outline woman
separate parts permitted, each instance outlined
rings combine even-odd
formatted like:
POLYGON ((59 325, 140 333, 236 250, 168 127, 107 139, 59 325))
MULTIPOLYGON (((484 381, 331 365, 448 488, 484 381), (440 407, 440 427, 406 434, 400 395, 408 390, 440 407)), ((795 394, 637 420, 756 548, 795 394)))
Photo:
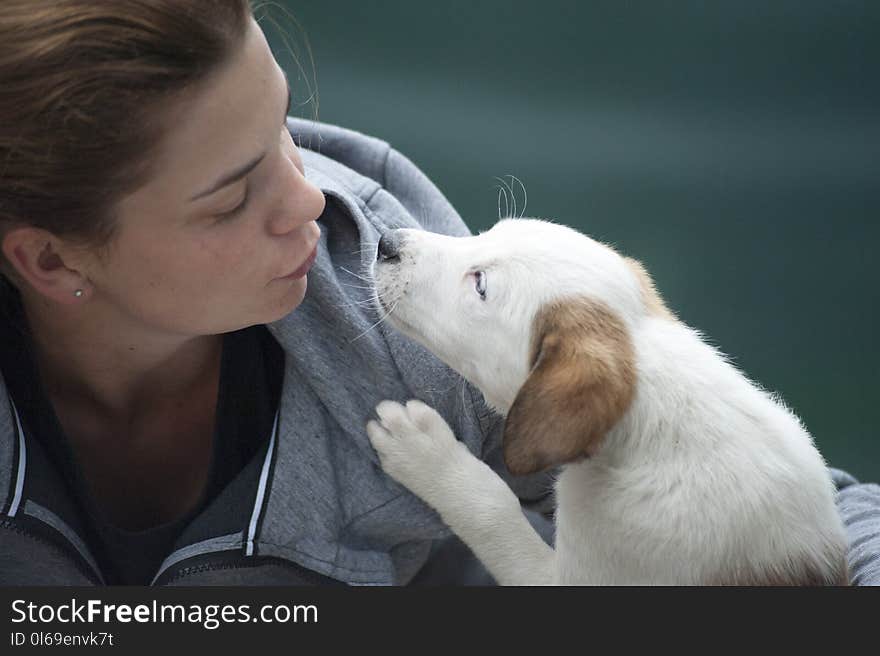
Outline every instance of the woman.
POLYGON ((470 387, 421 349, 380 324, 359 274, 374 256, 374 245, 384 228, 410 226, 461 236, 468 229, 434 186, 409 162, 382 142, 336 128, 287 119, 288 87, 245 0, 122 0, 5 0, 0 11, 0 208, 5 310, 0 361, 4 384, 0 389, 0 502, 0 582, 9 583, 94 584, 297 584, 308 583, 399 584, 430 579, 425 564, 448 532, 422 504, 383 474, 363 429, 378 400, 422 398, 441 412, 468 446, 501 470, 525 503, 547 509, 548 477, 512 479, 499 464, 499 422, 470 387))
MULTIPOLYGON (((432 543, 448 533, 423 506, 383 474, 363 428, 380 399, 419 396, 441 408, 471 447, 492 458, 492 418, 460 380, 419 348, 383 330, 358 277, 385 225, 416 225, 409 210, 427 210, 425 228, 465 235, 466 227, 433 186, 405 159, 377 140, 304 122, 287 122, 288 87, 245 0, 114 2, 14 0, 0 7, 0 212, 6 307, 0 363, 5 384, 1 391, 3 516, 0 581, 11 583, 301 583, 305 582, 406 583, 426 562, 432 543), (291 132, 319 151, 299 153, 291 132)), ((548 487, 537 480, 518 482, 525 499, 545 496, 548 487)))

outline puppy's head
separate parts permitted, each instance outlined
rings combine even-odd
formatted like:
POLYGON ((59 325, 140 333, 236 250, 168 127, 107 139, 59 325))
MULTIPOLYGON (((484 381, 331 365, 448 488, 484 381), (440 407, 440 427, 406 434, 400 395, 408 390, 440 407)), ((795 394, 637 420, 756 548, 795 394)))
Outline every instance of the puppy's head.
POLYGON ((474 237, 454 238, 416 230, 394 230, 383 236, 373 271, 377 302, 392 325, 422 344, 478 387, 491 405, 505 415, 504 452, 507 467, 515 474, 529 473, 595 454, 604 436, 629 408, 636 385, 635 356, 631 338, 632 329, 646 314, 669 316, 642 266, 607 247, 567 227, 538 219, 502 220, 490 230, 474 237))

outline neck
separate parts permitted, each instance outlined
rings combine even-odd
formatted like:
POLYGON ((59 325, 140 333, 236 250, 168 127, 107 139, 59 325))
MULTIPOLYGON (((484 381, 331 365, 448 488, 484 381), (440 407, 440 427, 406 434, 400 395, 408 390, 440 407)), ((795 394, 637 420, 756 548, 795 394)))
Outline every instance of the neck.
POLYGON ((91 408, 98 413, 118 418, 133 417, 167 400, 182 397, 218 368, 222 339, 220 335, 195 336, 167 333, 106 314, 98 304, 91 305, 63 306, 23 295, 24 308, 30 327, 37 365, 50 398, 91 408))
POLYGON ((721 398, 725 406, 735 405, 749 383, 693 330, 680 322, 652 319, 635 332, 633 338, 637 356, 637 392, 632 404, 622 419, 609 432, 603 454, 618 467, 623 462, 658 463, 668 457, 681 458, 683 453, 693 447, 696 435, 700 444, 712 439, 716 432, 701 427, 712 420, 704 414, 721 398))

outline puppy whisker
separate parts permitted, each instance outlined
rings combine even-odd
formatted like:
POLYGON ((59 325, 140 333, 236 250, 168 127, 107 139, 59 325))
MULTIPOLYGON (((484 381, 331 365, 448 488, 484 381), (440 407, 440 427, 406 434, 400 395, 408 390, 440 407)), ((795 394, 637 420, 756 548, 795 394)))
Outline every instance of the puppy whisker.
POLYGON ((350 300, 344 303, 339 304, 333 303, 329 304, 335 309, 341 309, 348 310, 355 308, 362 310, 369 309, 375 307, 375 301, 372 297, 367 299, 355 300, 350 300))
POLYGON ((344 267, 340 266, 339 268, 349 274, 365 282, 372 284, 373 280, 371 278, 363 276, 359 274, 355 273, 344 267))
MULTIPOLYGON (((509 215, 509 207, 507 193, 506 189, 502 186, 498 186, 498 219, 501 220, 509 215), (502 215, 501 206, 501 200, 503 194, 505 205, 505 211, 502 215)), ((495 178, 499 180, 501 179, 495 178)))
MULTIPOLYGON (((525 187, 521 180, 515 176, 511 175, 511 182, 516 181, 522 189, 524 196, 523 206, 521 212, 516 218, 522 218, 525 214, 526 209, 528 200, 527 192, 525 187)), ((514 209, 514 215, 516 212, 514 209)))
POLYGON ((378 245, 378 241, 376 242, 365 242, 363 247, 349 253, 352 255, 358 255, 362 254, 366 251, 376 251, 378 245))
POLYGON ((393 312, 395 310, 400 299, 398 298, 395 302, 393 306, 386 312, 386 314, 364 331, 348 342, 352 343, 357 340, 364 336, 378 326, 388 318, 393 312))
MULTIPOLYGON (((511 181, 510 185, 505 179, 495 177, 504 186, 499 188, 499 220, 503 218, 520 218, 525 210, 524 206, 522 213, 517 214, 517 205, 516 194, 512 185, 513 180, 518 181, 525 194, 525 188, 516 176, 510 175, 511 181), (503 193, 505 200, 505 214, 501 217, 500 204, 500 195, 503 193), (508 202, 508 190, 511 197, 510 202, 508 202), (512 212, 509 206, 512 204, 512 212)), ((526 201, 527 203, 527 194, 526 201)))
POLYGON ((374 288, 371 286, 367 286, 359 285, 348 283, 340 282, 341 285, 349 288, 356 289, 371 291, 374 288))

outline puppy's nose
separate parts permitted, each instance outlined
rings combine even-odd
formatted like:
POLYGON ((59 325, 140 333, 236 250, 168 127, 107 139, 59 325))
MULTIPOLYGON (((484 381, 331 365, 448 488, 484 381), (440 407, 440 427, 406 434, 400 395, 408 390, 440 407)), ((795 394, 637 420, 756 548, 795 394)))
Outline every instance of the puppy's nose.
POLYGON ((397 230, 392 229, 386 231, 380 238, 378 246, 377 260, 389 261, 398 260, 400 248, 401 240, 397 230))

